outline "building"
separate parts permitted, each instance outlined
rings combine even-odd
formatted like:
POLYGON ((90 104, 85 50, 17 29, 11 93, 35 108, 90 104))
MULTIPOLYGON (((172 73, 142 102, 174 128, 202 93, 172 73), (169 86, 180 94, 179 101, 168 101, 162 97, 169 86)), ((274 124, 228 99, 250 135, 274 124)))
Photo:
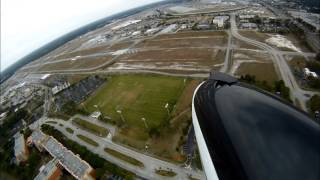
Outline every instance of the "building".
POLYGON ((222 28, 227 20, 229 19, 229 16, 216 16, 212 21, 213 24, 215 24, 220 28, 222 28))
POLYGON ((202 23, 197 25, 197 29, 203 30, 207 30, 210 29, 210 25, 206 23, 202 23))
POLYGON ((320 14, 311 13, 295 11, 289 11, 289 15, 290 13, 295 19, 299 19, 313 27, 315 31, 320 31, 320 14))
POLYGON ((94 112, 90 115, 92 118, 99 119, 100 115, 101 117, 101 112, 97 111, 94 112))
POLYGON ((53 95, 54 95, 67 88, 70 87, 70 83, 69 82, 65 82, 60 85, 54 86, 52 89, 52 91, 53 95))
POLYGON ((257 24, 253 23, 242 23, 240 26, 241 28, 246 29, 257 29, 258 25, 257 27, 257 24))
POLYGON ((69 150, 56 140, 54 137, 46 135, 39 130, 37 130, 33 132, 28 140, 28 144, 33 144, 41 151, 45 150, 52 156, 58 160, 59 164, 60 165, 65 169, 73 176, 77 179, 80 179, 91 180, 95 179, 93 175, 94 174, 94 170, 86 161, 82 160, 79 156, 74 154, 73 152, 69 150))
POLYGON ((305 68, 303 69, 305 77, 309 77, 318 78, 318 76, 315 72, 311 71, 307 68, 305 68))
POLYGON ((34 179, 35 180, 58 180, 62 174, 62 167, 61 167, 57 158, 54 158, 45 165, 40 168, 39 173, 34 179))
POLYGON ((241 14, 240 16, 239 14, 239 19, 252 19, 256 16, 255 15, 249 14, 241 14))
POLYGON ((28 158, 28 150, 26 146, 25 140, 23 134, 19 133, 17 133, 16 135, 15 133, 14 139, 15 137, 14 152, 15 159, 17 164, 19 164, 26 161, 28 158))

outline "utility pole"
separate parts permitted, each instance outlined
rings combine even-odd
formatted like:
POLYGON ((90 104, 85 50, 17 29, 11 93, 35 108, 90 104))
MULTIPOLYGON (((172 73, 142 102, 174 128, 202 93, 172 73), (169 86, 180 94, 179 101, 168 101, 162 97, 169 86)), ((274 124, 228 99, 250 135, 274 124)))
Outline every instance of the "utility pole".
POLYGON ((143 121, 146 128, 147 130, 148 128, 148 126, 146 122, 146 119, 144 117, 140 119, 143 121))
POLYGON ((119 113, 120 116, 123 122, 125 122, 125 120, 122 114, 122 111, 120 110, 115 111, 118 113, 119 113))
POLYGON ((168 107, 170 106, 168 105, 170 104, 166 103, 165 108, 167 110, 168 116, 170 115, 168 107))

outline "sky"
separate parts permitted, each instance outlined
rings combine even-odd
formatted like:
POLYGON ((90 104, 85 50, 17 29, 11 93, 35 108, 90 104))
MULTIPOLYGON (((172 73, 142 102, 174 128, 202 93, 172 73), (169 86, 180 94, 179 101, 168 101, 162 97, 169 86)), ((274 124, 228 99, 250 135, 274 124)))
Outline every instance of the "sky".
POLYGON ((108 16, 120 12, 147 4, 159 1, 161 0, 1 0, 1 65, 0 70, 2 71, 14 63, 21 58, 51 41, 69 32, 94 21, 108 16))

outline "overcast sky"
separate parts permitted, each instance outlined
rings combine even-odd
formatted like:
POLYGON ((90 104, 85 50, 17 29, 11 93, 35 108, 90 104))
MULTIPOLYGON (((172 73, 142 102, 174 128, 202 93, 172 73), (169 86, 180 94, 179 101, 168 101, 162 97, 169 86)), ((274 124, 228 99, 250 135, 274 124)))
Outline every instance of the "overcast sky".
POLYGON ((21 58, 26 55, 49 42, 77 28, 104 17, 126 10, 161 0, 1 0, 1 71, 3 70, 21 58))

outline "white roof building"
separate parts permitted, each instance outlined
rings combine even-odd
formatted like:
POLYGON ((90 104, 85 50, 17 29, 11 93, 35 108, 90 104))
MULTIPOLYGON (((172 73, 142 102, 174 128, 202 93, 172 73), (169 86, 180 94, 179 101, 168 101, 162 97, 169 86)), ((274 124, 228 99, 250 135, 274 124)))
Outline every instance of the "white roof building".
POLYGON ((304 72, 305 76, 311 77, 318 78, 318 76, 315 72, 311 71, 307 68, 304 68, 304 72))
POLYGON ((17 164, 21 164, 19 163, 26 161, 28 157, 28 151, 26 146, 25 141, 23 134, 19 133, 17 133, 17 135, 16 133, 14 137, 15 139, 14 149, 14 153, 16 160, 17 164))
POLYGON ((220 27, 223 27, 226 20, 227 21, 229 18, 229 16, 216 16, 212 21, 213 24, 217 24, 219 28, 220 27))

